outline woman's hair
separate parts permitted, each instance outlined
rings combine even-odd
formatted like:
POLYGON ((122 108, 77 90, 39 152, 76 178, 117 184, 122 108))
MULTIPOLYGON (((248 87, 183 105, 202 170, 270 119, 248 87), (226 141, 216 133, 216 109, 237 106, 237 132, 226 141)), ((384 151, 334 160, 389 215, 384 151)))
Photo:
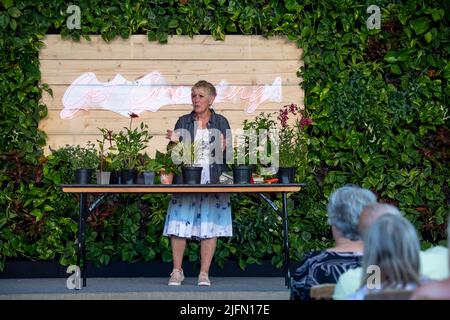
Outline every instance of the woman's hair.
POLYGON ((399 285, 403 287, 410 283, 420 284, 420 246, 416 230, 412 224, 402 216, 388 213, 378 218, 364 235, 364 254, 362 264, 363 271, 362 286, 367 285, 367 280, 372 274, 367 274, 369 266, 378 266, 380 273, 380 284, 385 288, 394 287, 399 285))
POLYGON ((203 88, 207 89, 210 95, 215 97, 217 94, 216 89, 210 82, 203 80, 201 80, 199 81, 193 85, 192 90, 194 89, 203 88))
POLYGON ((360 239, 360 236, 358 232, 358 226, 359 218, 364 207, 369 204, 377 202, 376 195, 369 190, 361 188, 355 185, 347 185, 338 189, 331 194, 327 207, 328 217, 328 223, 338 229, 344 237, 355 241, 360 239))

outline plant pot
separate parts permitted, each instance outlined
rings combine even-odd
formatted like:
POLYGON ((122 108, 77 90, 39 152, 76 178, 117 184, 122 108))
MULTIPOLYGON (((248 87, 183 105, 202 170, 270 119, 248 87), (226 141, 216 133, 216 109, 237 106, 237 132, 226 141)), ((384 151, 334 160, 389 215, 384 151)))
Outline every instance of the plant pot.
POLYGON ((144 184, 149 185, 150 185, 154 184, 155 176, 155 172, 151 171, 147 171, 143 173, 144 183, 144 184))
POLYGON ((91 178, 93 171, 93 169, 77 169, 75 172, 75 183, 78 184, 90 184, 91 182, 91 178))
POLYGON ((119 173, 121 173, 121 184, 135 184, 136 180, 136 170, 134 169, 125 169, 127 170, 123 170, 119 173))
POLYGON ((289 168, 284 167, 280 167, 277 174, 278 180, 279 178, 278 183, 283 183, 285 184, 290 183, 294 183, 295 181, 295 176, 296 168, 292 167, 287 167, 289 168))
POLYGON ((201 182, 201 174, 203 169, 202 167, 190 166, 183 166, 182 169, 183 183, 186 184, 200 184, 201 182))
POLYGON ((183 184, 184 182, 183 183, 183 178, 182 174, 174 174, 173 180, 172 184, 183 184))
POLYGON ((111 172, 107 172, 103 171, 102 172, 98 171, 96 172, 97 180, 97 184, 109 184, 110 182, 111 172))
POLYGON ((253 166, 236 166, 234 167, 233 168, 233 180, 234 184, 250 184, 253 170, 253 166))
POLYGON ((160 178, 161 184, 172 184, 173 179, 174 177, 174 173, 166 173, 163 171, 161 171, 160 174, 160 178))
POLYGON ((120 184, 121 182, 120 172, 116 171, 112 171, 110 177, 110 184, 120 184))

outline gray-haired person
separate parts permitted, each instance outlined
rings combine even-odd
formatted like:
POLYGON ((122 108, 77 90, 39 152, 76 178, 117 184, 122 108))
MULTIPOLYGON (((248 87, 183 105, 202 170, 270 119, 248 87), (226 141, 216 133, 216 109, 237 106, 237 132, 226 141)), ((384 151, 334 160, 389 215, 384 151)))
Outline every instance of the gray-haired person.
POLYGON ((310 298, 310 287, 325 283, 336 283, 340 275, 348 269, 360 266, 360 260, 362 256, 363 248, 363 244, 359 237, 357 230, 359 218, 361 212, 365 206, 371 203, 376 203, 376 197, 370 190, 364 189, 354 185, 348 185, 338 189, 331 194, 327 208, 328 222, 331 227, 332 235, 335 241, 335 246, 324 251, 312 252, 306 255, 302 260, 299 267, 294 274, 291 292, 291 299, 306 300, 310 298))
MULTIPOLYGON (((446 261, 448 260, 448 252, 447 248, 441 246, 437 246, 420 252, 420 274, 427 278, 435 280, 441 280, 446 278, 449 276, 449 272, 446 261)), ((358 226, 358 231, 362 237, 376 220, 386 214, 391 214, 401 216, 403 215, 396 206, 384 203, 377 203, 366 206, 361 214, 358 226)), ((348 299, 353 294, 357 291, 360 286, 361 276, 366 273, 361 267, 348 270, 341 275, 338 280, 333 295, 333 299, 338 300, 348 299)))
POLYGON ((364 241, 365 247, 362 266, 363 270, 371 271, 363 274, 360 289, 354 294, 350 298, 354 300, 362 300, 369 293, 381 291, 387 289, 400 289, 413 290, 420 285, 420 246, 418 236, 414 227, 408 220, 401 216, 396 214, 385 214, 377 219, 367 231, 364 235, 364 241))

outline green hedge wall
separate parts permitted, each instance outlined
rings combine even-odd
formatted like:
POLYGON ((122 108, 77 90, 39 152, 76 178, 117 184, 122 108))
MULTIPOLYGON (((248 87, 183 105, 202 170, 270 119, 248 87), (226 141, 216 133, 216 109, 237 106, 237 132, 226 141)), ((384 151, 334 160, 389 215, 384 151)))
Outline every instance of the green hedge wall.
MULTIPOLYGON (((47 115, 47 108, 39 102, 43 92, 49 88, 40 79, 38 52, 46 33, 57 33, 75 40, 94 34, 101 34, 105 41, 138 33, 147 34, 149 41, 167 42, 171 35, 210 34, 221 41, 229 34, 285 35, 304 49, 304 65, 299 72, 306 95, 306 114, 315 121, 308 131, 309 164, 304 177, 296 177, 309 184, 305 190, 290 197, 290 236, 293 260, 299 260, 304 251, 330 246, 331 236, 326 221, 325 203, 332 190, 346 183, 355 183, 371 189, 384 201, 398 205, 419 230, 424 248, 443 241, 450 200, 449 182, 450 178, 449 155, 450 3, 446 0, 424 1, 289 0, 285 1, 271 0, 194 0, 112 1, 88 0, 73 1, 81 8, 81 29, 69 30, 65 24, 69 15, 66 1, 54 0, 44 2, 0 0, 0 95, 1 99, 0 136, 0 270, 8 260, 56 260, 65 265, 75 262, 77 199, 60 191, 57 184, 70 181, 73 173, 63 153, 44 157, 45 133, 38 130, 39 121, 47 115), (381 7, 381 30, 368 30, 365 23, 371 14, 366 11, 371 3, 381 7)), ((148 261, 154 259, 171 260, 169 240, 161 235, 168 196, 147 195, 140 198, 121 195, 102 205, 89 221, 88 258, 99 264, 107 264, 111 261, 148 261)), ((270 258, 276 267, 281 267, 282 251, 281 220, 269 208, 250 198, 234 196, 232 200, 235 237, 219 241, 215 261, 220 265, 231 258, 242 267, 270 258)), ((198 261, 198 243, 190 243, 186 253, 189 261, 198 261)))

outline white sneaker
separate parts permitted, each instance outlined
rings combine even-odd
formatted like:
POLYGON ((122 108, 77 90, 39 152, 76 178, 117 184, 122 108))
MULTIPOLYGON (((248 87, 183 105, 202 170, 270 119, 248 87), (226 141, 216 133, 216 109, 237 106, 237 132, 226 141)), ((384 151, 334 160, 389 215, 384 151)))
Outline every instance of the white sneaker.
POLYGON ((184 277, 183 270, 173 269, 172 273, 169 275, 171 276, 169 280, 168 285, 176 286, 180 286, 182 283, 184 279, 184 277))

